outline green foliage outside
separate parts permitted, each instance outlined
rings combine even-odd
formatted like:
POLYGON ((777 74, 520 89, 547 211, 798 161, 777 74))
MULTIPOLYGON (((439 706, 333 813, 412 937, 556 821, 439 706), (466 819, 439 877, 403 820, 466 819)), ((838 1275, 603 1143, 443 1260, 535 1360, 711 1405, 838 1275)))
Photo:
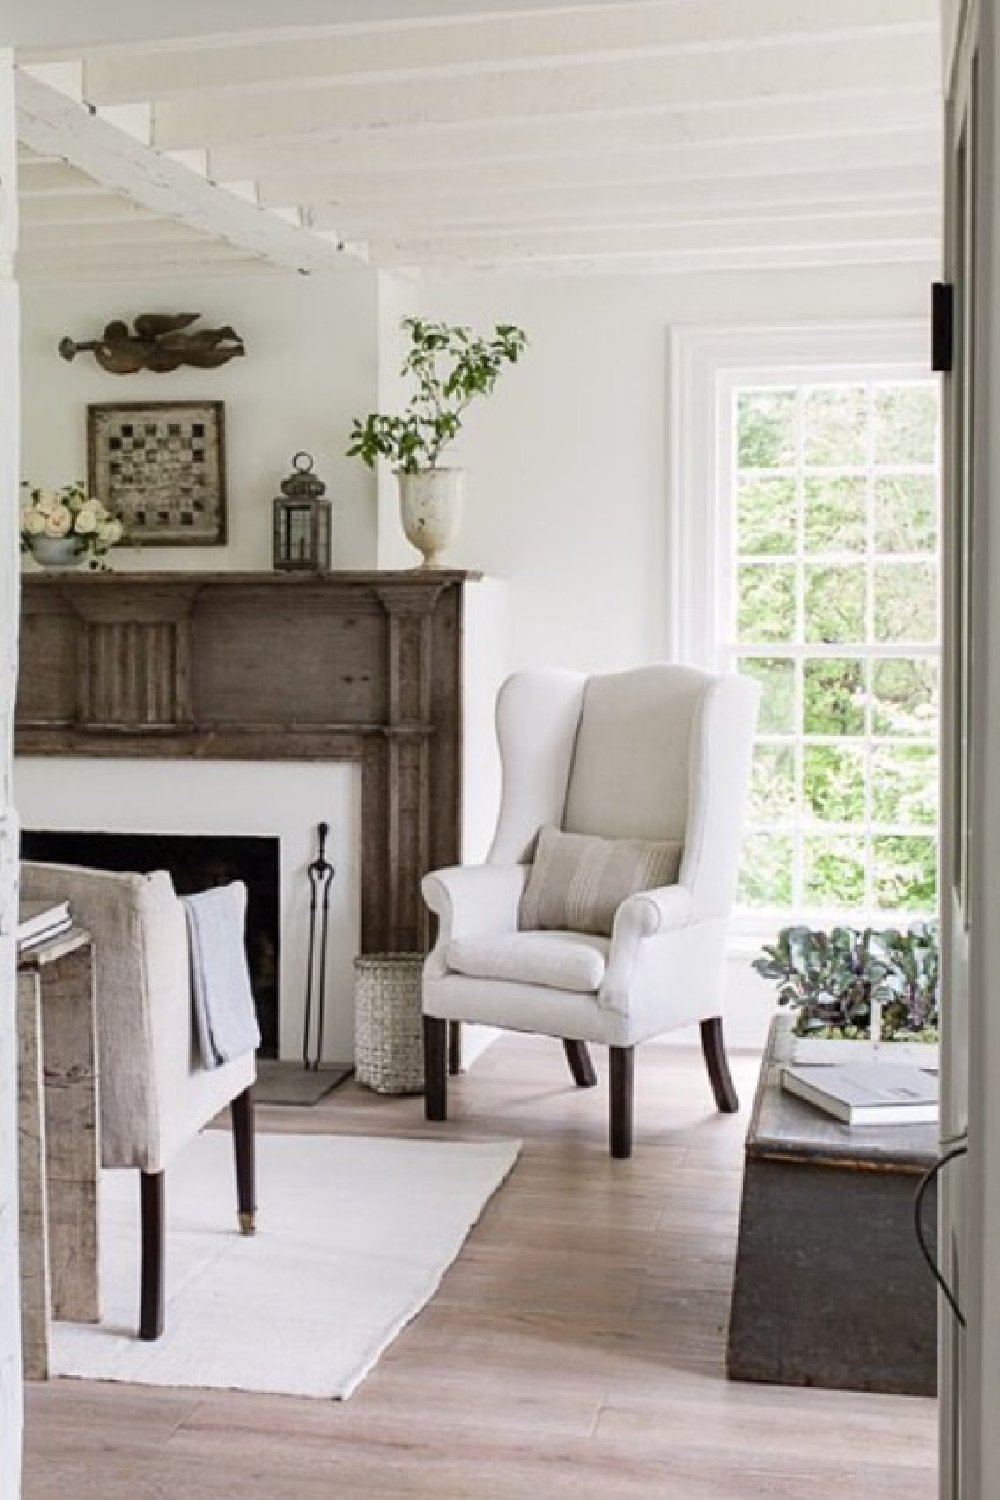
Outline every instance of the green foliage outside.
POLYGON ((749 827, 740 876, 740 900, 752 906, 932 913, 936 897, 937 576, 936 395, 930 383, 751 388, 737 392, 735 403, 737 555, 734 588, 739 670, 761 682, 762 697, 752 777, 749 827))

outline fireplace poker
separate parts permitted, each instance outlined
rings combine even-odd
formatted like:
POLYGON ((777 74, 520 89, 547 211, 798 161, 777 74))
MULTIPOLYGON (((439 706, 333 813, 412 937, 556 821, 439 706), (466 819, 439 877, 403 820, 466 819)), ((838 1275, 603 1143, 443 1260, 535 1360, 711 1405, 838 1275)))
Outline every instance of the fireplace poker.
POLYGON ((303 1041, 303 1065, 306 1070, 318 1071, 322 1054, 326 999, 326 959, 330 896, 334 867, 325 857, 325 847, 330 825, 322 821, 318 826, 318 856, 307 868, 310 887, 310 919, 303 1041), (319 939, 317 1034, 315 1056, 310 1061, 310 1039, 313 1001, 315 960, 317 945, 317 927, 319 939))

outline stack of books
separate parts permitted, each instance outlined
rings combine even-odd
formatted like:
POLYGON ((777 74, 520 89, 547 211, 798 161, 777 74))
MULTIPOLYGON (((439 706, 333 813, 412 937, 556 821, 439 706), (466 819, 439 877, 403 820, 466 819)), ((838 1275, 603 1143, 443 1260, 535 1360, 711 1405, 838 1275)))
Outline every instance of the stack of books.
POLYGON ((21 899, 17 932, 17 950, 20 954, 54 938, 70 928, 72 923, 69 900, 33 900, 21 899))
POLYGON ((838 1066, 789 1066, 782 1070, 782 1086, 785 1091, 806 1100, 834 1118, 852 1126, 872 1126, 929 1123, 938 1118, 938 1078, 916 1065, 859 1062, 838 1066))

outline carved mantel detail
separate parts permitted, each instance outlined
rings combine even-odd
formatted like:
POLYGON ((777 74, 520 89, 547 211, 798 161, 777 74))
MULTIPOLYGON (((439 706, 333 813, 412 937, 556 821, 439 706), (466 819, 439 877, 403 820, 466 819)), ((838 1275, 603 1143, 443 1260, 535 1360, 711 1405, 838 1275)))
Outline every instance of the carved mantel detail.
POLYGON ((352 760, 362 766, 362 951, 422 951, 430 935, 418 885, 425 870, 459 860, 461 809, 462 595, 468 572, 336 573, 313 576, 263 573, 30 575, 23 579, 20 681, 15 724, 15 751, 21 755, 283 760, 352 760))

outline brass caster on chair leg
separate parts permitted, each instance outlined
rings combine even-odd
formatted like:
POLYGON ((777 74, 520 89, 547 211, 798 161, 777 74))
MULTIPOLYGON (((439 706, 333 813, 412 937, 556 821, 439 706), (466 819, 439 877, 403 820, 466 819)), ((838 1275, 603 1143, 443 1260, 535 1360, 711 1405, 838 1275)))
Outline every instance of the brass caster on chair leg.
POLYGON ((240 1211, 238 1215, 240 1232, 244 1236, 253 1236, 256 1232, 256 1222, 255 1211, 245 1212, 240 1211))

